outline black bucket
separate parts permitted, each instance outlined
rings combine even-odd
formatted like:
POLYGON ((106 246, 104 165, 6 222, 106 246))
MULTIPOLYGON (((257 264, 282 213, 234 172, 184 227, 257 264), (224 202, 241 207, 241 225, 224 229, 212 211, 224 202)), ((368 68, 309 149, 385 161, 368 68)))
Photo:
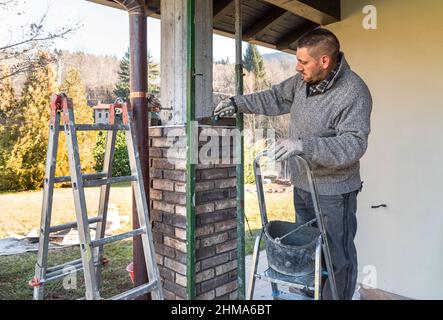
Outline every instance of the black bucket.
POLYGON ((266 252, 269 266, 277 272, 290 276, 303 276, 312 273, 315 268, 315 254, 316 244, 320 233, 317 228, 310 226, 306 226, 301 228, 295 232, 282 239, 280 243, 274 239, 282 237, 299 226, 300 224, 284 221, 272 221, 267 224, 265 229, 266 241, 266 252))

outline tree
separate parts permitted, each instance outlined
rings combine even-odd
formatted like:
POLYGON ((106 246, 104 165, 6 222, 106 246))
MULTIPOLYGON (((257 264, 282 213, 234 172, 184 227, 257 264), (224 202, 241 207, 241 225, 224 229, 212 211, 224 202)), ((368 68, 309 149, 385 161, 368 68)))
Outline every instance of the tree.
MULTIPOLYGON (((7 77, 0 80, 0 191, 5 191, 11 189, 14 174, 7 165, 7 162, 10 156, 10 152, 14 144, 17 134, 19 126, 14 120, 15 116, 15 110, 17 101, 15 98, 14 90, 12 84, 12 79, 7 77)), ((0 75, 4 75, 9 72, 7 67, 0 66, 0 75)))
MULTIPOLYGON (((38 52, 49 47, 56 39, 65 38, 71 33, 80 27, 79 23, 66 27, 59 27, 48 31, 46 27, 48 11, 47 9, 40 19, 28 25, 23 25, 18 28, 14 26, 8 30, 12 36, 9 42, 0 44, 0 61, 10 66, 9 71, 0 76, 2 78, 11 77, 18 74, 30 72, 34 68, 41 68, 46 66, 41 63, 49 64, 54 61, 53 57, 42 60, 38 58, 38 52), (16 31, 21 29, 21 32, 16 31)), ((10 15, 21 15, 20 4, 25 5, 26 1, 16 0, 0 0, 0 9, 10 15)))
POLYGON ((15 188, 23 190, 35 189, 42 186, 44 175, 48 130, 50 97, 53 92, 56 92, 55 73, 51 64, 46 63, 50 58, 49 54, 43 51, 39 53, 34 62, 45 67, 38 68, 33 66, 27 78, 23 91, 21 100, 17 107, 17 111, 15 119, 19 122, 18 136, 11 151, 11 156, 7 163, 7 167, 13 171, 16 177, 15 188))
MULTIPOLYGON (((130 54, 128 49, 125 54, 120 63, 120 69, 118 72, 118 82, 115 88, 114 93, 116 97, 121 98, 125 100, 129 99, 130 89, 130 54)), ((160 87, 158 81, 160 73, 159 66, 154 61, 152 56, 149 51, 147 58, 148 64, 148 92, 157 94, 160 91, 160 87)))
POLYGON ((258 50, 256 45, 252 44, 248 44, 245 54, 243 58, 243 63, 246 70, 254 75, 255 79, 255 83, 254 90, 259 91, 264 89, 266 85, 266 75, 264 63, 262 56, 258 50))
MULTIPOLYGON (((60 87, 60 91, 65 93, 72 101, 74 108, 75 123, 84 124, 93 123, 93 111, 87 104, 85 88, 80 77, 79 71, 75 69, 70 69, 64 81, 60 87)), ((82 168, 82 173, 91 172, 94 168, 95 162, 92 145, 93 147, 96 143, 97 132, 86 131, 88 132, 77 132, 77 136, 82 168)), ((63 176, 70 175, 65 134, 60 134, 57 159, 56 176, 63 176)))
MULTIPOLYGON (((126 176, 131 175, 129 160, 124 132, 120 131, 117 134, 116 141, 114 157, 113 166, 113 176, 126 176)), ((97 142, 94 148, 93 153, 95 161, 95 169, 98 173, 103 170, 103 166, 104 156, 106 144, 106 132, 99 132, 97 139, 97 142)))

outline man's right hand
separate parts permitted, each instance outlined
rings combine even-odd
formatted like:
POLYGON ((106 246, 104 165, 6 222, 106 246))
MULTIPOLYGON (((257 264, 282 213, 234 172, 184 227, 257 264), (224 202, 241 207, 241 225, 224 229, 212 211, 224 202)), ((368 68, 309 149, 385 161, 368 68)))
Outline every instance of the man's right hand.
POLYGON ((228 100, 221 101, 214 110, 214 116, 223 117, 229 117, 234 115, 237 111, 236 105, 235 104, 232 100, 228 99, 228 100))

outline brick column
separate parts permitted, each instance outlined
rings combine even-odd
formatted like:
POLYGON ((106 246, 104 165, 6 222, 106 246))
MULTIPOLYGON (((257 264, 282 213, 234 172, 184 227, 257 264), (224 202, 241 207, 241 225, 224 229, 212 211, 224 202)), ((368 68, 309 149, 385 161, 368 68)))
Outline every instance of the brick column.
MULTIPOLYGON (((196 287, 197 299, 237 299, 237 262, 236 199, 236 167, 232 161, 233 151, 232 140, 228 142, 219 137, 219 154, 209 155, 210 163, 198 163, 196 171, 196 287), (223 153, 230 152, 231 163, 222 163, 220 158, 223 153)), ((186 299, 186 228, 188 227, 186 217, 186 143, 185 126, 150 127, 150 140, 151 216, 155 248, 166 299, 186 299)), ((226 129, 219 127, 204 128, 200 126, 199 133, 209 130, 220 135, 226 133, 226 129)), ((199 153, 207 151, 208 147, 205 140, 199 143, 199 153)))

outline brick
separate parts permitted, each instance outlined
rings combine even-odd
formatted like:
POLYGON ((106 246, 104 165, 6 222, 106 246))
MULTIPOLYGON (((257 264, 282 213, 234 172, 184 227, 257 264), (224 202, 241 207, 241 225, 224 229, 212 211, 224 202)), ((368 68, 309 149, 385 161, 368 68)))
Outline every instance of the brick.
POLYGON ((152 168, 151 166, 150 171, 150 178, 163 179, 163 171, 160 169, 152 168))
POLYGON ((187 164, 186 160, 173 160, 174 166, 175 169, 178 170, 186 170, 187 168, 187 164))
POLYGON ((157 253, 156 254, 156 261, 157 265, 163 265, 163 256, 157 253))
POLYGON ((228 233, 220 233, 222 234, 218 234, 208 237, 202 239, 202 246, 205 247, 212 246, 212 245, 221 243, 227 241, 229 236, 228 237, 228 233))
POLYGON ((186 192, 186 184, 181 182, 174 182, 174 188, 175 192, 187 193, 186 192))
POLYGON ((216 269, 216 274, 217 276, 228 272, 233 270, 237 268, 237 260, 232 260, 234 261, 230 261, 222 265, 217 266, 216 269))
POLYGON ((151 146, 153 147, 168 148, 173 146, 175 142, 173 137, 156 137, 152 139, 152 143, 151 146))
POLYGON ((229 168, 228 171, 229 177, 236 177, 236 169, 235 167, 233 168, 229 168))
POLYGON ((152 167, 158 169, 174 169, 175 167, 174 163, 169 162, 167 159, 152 159, 152 167))
POLYGON ((236 187, 237 180, 232 178, 228 179, 225 179, 214 181, 214 187, 217 189, 229 188, 236 187))
POLYGON ((231 229, 235 229, 237 226, 237 220, 231 219, 230 220, 226 220, 221 222, 215 223, 214 227, 215 229, 216 230, 221 232, 222 231, 230 230, 231 229))
POLYGON ((176 205, 175 208, 175 212, 177 215, 186 216, 187 210, 186 212, 186 207, 184 206, 176 205))
POLYGON ((180 263, 167 257, 165 257, 164 260, 164 266, 167 267, 172 270, 183 275, 186 275, 186 265, 180 263))
POLYGON ((150 213, 150 217, 152 221, 155 221, 162 222, 163 218, 163 213, 157 210, 151 210, 150 213))
POLYGON ((179 285, 183 287, 186 287, 187 285, 187 280, 186 276, 183 276, 177 273, 176 276, 175 282, 179 285))
POLYGON ((156 252, 157 252, 163 255, 163 256, 167 256, 171 258, 175 258, 175 254, 176 252, 174 248, 161 244, 156 244, 155 247, 156 252))
POLYGON ((220 265, 229 261, 229 254, 225 253, 225 254, 218 255, 214 257, 207 259, 201 261, 201 269, 204 270, 215 266, 220 265))
POLYGON ((197 296, 196 299, 197 300, 213 300, 215 297, 215 290, 211 290, 209 291, 197 296))
POLYGON ((209 235, 214 233, 214 226, 212 225, 205 225, 207 226, 199 227, 196 230, 196 236, 199 237, 209 235))
POLYGON ((186 194, 182 193, 180 193, 164 191, 163 194, 163 200, 169 203, 177 204, 182 205, 186 205, 186 194))
POLYGON ((228 300, 229 298, 229 294, 226 294, 215 298, 214 300, 225 301, 223 300, 228 300))
POLYGON ((228 282, 228 278, 227 275, 223 275, 223 276, 218 277, 205 281, 200 284, 200 290, 198 291, 202 291, 197 293, 198 294, 203 293, 216 288, 228 282))
POLYGON ((176 297, 176 300, 179 296, 180 297, 185 299, 187 294, 186 293, 186 288, 179 285, 173 282, 166 280, 165 279, 163 287, 165 288, 165 289, 175 293, 176 297))
POLYGON ((174 248, 183 252, 186 252, 186 243, 180 240, 175 239, 170 237, 165 236, 164 239, 164 244, 172 248, 174 248))
POLYGON ((175 237, 182 240, 186 240, 186 230, 184 229, 179 228, 175 228, 175 237))
POLYGON ((150 127, 149 130, 149 136, 152 137, 159 137, 163 136, 163 128, 159 127, 150 127))
POLYGON ((229 239, 237 239, 237 230, 232 230, 228 231, 229 235, 229 239))
POLYGON ((237 200, 235 199, 226 199, 228 200, 223 200, 215 201, 215 210, 221 210, 229 208, 236 208, 237 206, 237 200))
POLYGON ((163 235, 157 232, 153 231, 152 234, 153 235, 153 239, 154 243, 158 244, 159 243, 163 243, 163 235))
POLYGON ((166 279, 170 281, 174 281, 175 276, 175 272, 163 266, 159 266, 159 272, 162 279, 166 279))
POLYGON ((196 207, 196 214, 209 213, 213 212, 214 210, 214 203, 210 202, 210 203, 198 205, 196 207))
POLYGON ((164 235, 174 236, 174 228, 171 226, 163 223, 157 222, 155 222, 154 220, 152 229, 164 235))
POLYGON ((165 289, 163 289, 164 296, 165 300, 176 300, 176 295, 170 291, 165 289))
POLYGON ((198 216, 197 217, 198 224, 197 225, 198 227, 204 225, 224 220, 226 220, 227 216, 227 212, 228 211, 224 210, 222 211, 205 213, 198 216))
POLYGON ((152 147, 150 148, 149 149, 149 157, 152 158, 161 158, 162 156, 162 149, 158 148, 154 148, 152 147))
MULTIPOLYGON (((218 156, 217 159, 215 159, 205 158, 203 162, 198 162, 200 163, 196 164, 196 169, 198 170, 202 170, 213 169, 214 167, 214 162, 218 161, 218 156)), ((199 159, 200 161, 202 160, 200 159, 199 159)))
POLYGON ((186 129, 183 125, 183 127, 171 126, 173 127, 167 127, 163 128, 163 136, 181 137, 185 137, 186 135, 186 129))
POLYGON ((165 150, 164 157, 168 159, 186 159, 187 154, 186 153, 186 148, 181 148, 175 145, 174 147, 170 147, 166 149, 165 150))
POLYGON ((229 273, 229 279, 232 280, 237 279, 238 275, 238 269, 236 269, 230 272, 229 273))
POLYGON ((237 289, 237 281, 233 281, 216 288, 215 287, 217 297, 224 295, 233 291, 236 289, 237 289))
POLYGON ((176 250, 176 253, 175 260, 178 262, 186 265, 187 263, 187 254, 176 250))
POLYGON ((209 246, 211 247, 206 247, 200 248, 196 250, 196 259, 198 260, 205 259, 209 257, 211 257, 215 255, 215 247, 213 246, 209 246))
POLYGON ((220 253, 228 251, 235 249, 236 249, 237 245, 237 240, 232 240, 216 245, 216 253, 220 253))
MULTIPOLYGON (((234 250, 229 252, 230 260, 233 260, 237 259, 237 249, 234 250)), ((236 239, 235 241, 237 241, 236 239)))
POLYGON ((174 184, 172 181, 163 179, 153 179, 152 182, 152 187, 155 189, 169 191, 174 191, 174 184))
POLYGON ((164 212, 171 213, 173 214, 175 211, 174 205, 173 204, 169 204, 164 202, 157 201, 153 201, 153 209, 155 210, 159 210, 164 212))
POLYGON ((196 283, 199 283, 203 281, 206 281, 215 277, 215 273, 214 269, 209 269, 202 272, 197 273, 196 276, 196 283))
POLYGON ((201 179, 204 180, 211 180, 216 179, 227 178, 228 176, 228 170, 224 169, 209 169, 207 170, 202 170, 201 173, 201 179))
POLYGON ((238 300, 238 290, 235 291, 230 293, 229 298, 229 300, 238 300))
POLYGON ((214 182, 210 181, 206 181, 204 182, 197 182, 196 185, 195 191, 198 192, 212 190, 214 189, 214 182))
POLYGON ((164 179, 173 180, 175 181, 186 182, 186 171, 172 170, 165 170, 164 169, 163 174, 164 179))
POLYGON ((187 225, 187 220, 186 216, 183 216, 174 214, 164 213, 163 216, 163 222, 172 226, 181 228, 185 229, 187 225))
POLYGON ((196 199, 197 203, 204 203, 213 201, 218 200, 226 199, 229 198, 229 190, 224 189, 226 190, 220 189, 222 190, 218 190, 213 190, 201 192, 197 192, 196 195, 196 199))
POLYGON ((158 200, 162 200, 162 191, 157 190, 153 189, 151 189, 150 192, 150 199, 158 200))

